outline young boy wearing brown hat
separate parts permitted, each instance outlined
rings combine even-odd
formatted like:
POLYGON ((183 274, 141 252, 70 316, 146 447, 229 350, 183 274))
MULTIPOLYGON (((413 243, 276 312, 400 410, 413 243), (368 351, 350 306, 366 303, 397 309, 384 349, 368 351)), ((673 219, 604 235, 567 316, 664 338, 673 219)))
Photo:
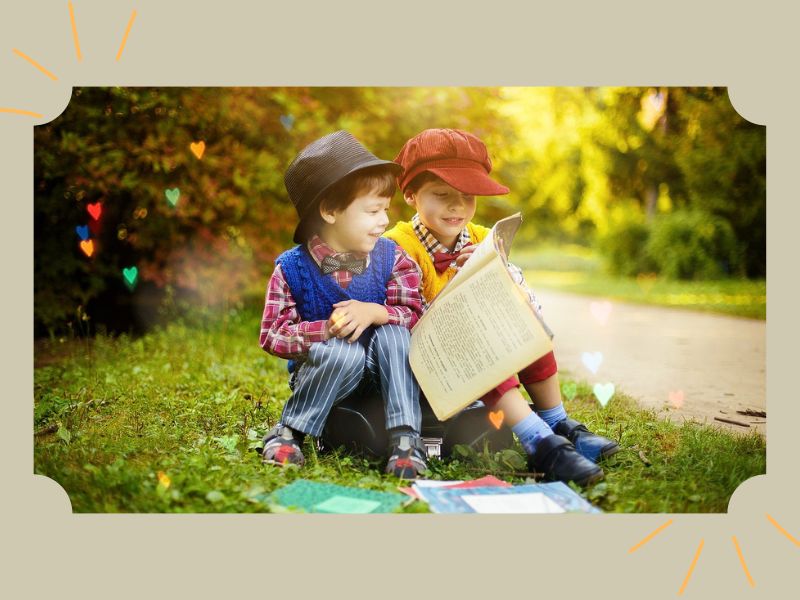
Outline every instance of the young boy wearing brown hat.
MULTIPOLYGON (((475 135, 456 129, 428 129, 407 141, 395 159, 405 169, 398 181, 407 203, 417 211, 410 222, 400 222, 385 235, 403 247, 420 267, 422 275, 422 294, 426 302, 431 302, 457 271, 477 244, 483 240, 490 230, 471 222, 476 210, 476 196, 507 194, 509 189, 490 178, 491 164, 485 145, 475 135)), ((568 417, 562 403, 554 354, 550 352, 521 371, 518 377, 510 377, 482 399, 486 406, 504 411, 504 421, 519 438, 529 457, 529 467, 553 480, 570 481, 583 485, 603 477, 602 469, 594 463, 620 449, 616 442, 592 433, 582 424, 568 417), (533 412, 518 389, 520 381, 535 402, 533 412)), ((509 263, 508 267, 512 276, 526 291, 535 309, 541 312, 541 307, 525 283, 520 269, 509 263)))
POLYGON ((300 219, 293 239, 299 245, 278 256, 268 287, 261 325, 260 344, 266 352, 289 359, 291 397, 286 402, 278 425, 267 434, 262 454, 265 464, 304 464, 301 444, 305 435, 320 436, 332 406, 349 395, 362 384, 379 386, 385 405, 386 427, 392 441, 386 472, 409 480, 426 469, 425 451, 419 435, 421 424, 419 389, 408 364, 410 330, 422 312, 417 266, 397 244, 382 236, 389 222, 387 212, 401 167, 394 162, 378 159, 346 131, 338 131, 318 139, 303 149, 288 167, 283 180, 300 219))

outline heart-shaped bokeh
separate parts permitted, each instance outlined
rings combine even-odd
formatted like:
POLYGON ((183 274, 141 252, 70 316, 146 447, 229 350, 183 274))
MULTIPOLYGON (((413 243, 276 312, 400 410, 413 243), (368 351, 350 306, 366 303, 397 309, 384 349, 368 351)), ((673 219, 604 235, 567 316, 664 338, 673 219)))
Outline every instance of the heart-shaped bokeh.
POLYGON ((157 472, 157 478, 160 486, 164 488, 164 489, 168 488, 171 484, 171 480, 169 476, 162 471, 157 472))
POLYGON ((180 197, 180 191, 178 187, 171 189, 166 189, 165 193, 168 203, 173 207, 175 207, 180 197))
POLYGON ((290 131, 292 129, 295 118, 291 115, 281 115, 279 119, 282 125, 286 131, 290 131))
POLYGON ((127 267, 122 270, 124 280, 126 284, 131 291, 135 287, 138 277, 138 269, 135 265, 130 267, 127 267))
POLYGON ((102 205, 101 201, 96 203, 90 204, 87 205, 87 209, 89 213, 95 221, 99 220, 102 212, 102 205))
POLYGON ((195 155, 197 159, 202 159, 205 149, 205 142, 201 140, 202 141, 196 142, 191 142, 190 147, 191 152, 195 155))
POLYGON ((76 226, 75 230, 81 240, 87 240, 89 237, 89 228, 86 224, 82 226, 76 226))
POLYGON ((641 273, 637 275, 636 280, 639 287, 645 294, 648 294, 657 281, 657 274, 653 273, 641 273))
POLYGON ((94 251, 94 247, 93 240, 89 239, 90 240, 84 240, 80 242, 80 247, 81 249, 87 257, 91 257, 94 251))
POLYGON ((567 382, 562 385, 562 395, 569 400, 573 400, 577 393, 577 384, 574 382, 567 382))
POLYGON ((503 410, 494 411, 489 413, 489 418, 495 428, 499 430, 503 423, 504 419, 504 414, 503 410))
POLYGON ((598 352, 582 352, 582 362, 592 373, 596 374, 603 360, 603 356, 601 352, 597 351, 598 352))
POLYGON ((669 401, 673 408, 680 409, 683 405, 685 397, 684 393, 681 389, 677 391, 669 391, 669 401))
POLYGON ((605 407, 615 393, 615 388, 614 384, 609 382, 610 383, 598 383, 594 385, 593 392, 602 406, 605 407))
POLYGON ((593 301, 590 305, 590 309, 591 313, 595 319, 600 325, 604 325, 608 322, 612 309, 612 304, 608 301, 593 301))

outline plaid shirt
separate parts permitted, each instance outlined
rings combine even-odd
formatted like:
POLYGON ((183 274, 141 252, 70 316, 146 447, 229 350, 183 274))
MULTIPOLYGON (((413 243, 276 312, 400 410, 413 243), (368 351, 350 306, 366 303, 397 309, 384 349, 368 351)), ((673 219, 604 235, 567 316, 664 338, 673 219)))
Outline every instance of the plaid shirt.
MULTIPOLYGON (((283 358, 295 359, 307 354, 312 343, 325 341, 326 321, 302 321, 296 308, 296 304, 280 267, 276 266, 269 281, 261 324, 259 344, 265 351, 283 358)), ((419 268, 398 244, 395 253, 395 259, 390 280, 387 285, 385 307, 388 313, 388 323, 412 328, 422 314, 422 299, 419 293, 420 274, 419 268)), ((319 265, 326 256, 335 256, 342 259, 349 257, 344 254, 338 254, 315 235, 308 243, 310 254, 319 265)), ((346 289, 352 281, 353 274, 348 271, 336 271, 328 275, 341 287, 346 289)))
MULTIPOLYGON (((412 218, 411 222, 414 232, 432 259, 435 252, 449 252, 450 250, 438 241, 435 237, 421 221, 419 214, 415 214, 412 218)), ((541 314, 542 312, 542 307, 539 303, 533 291, 527 286, 521 269, 509 262, 507 268, 513 280, 520 285, 527 295, 529 301, 536 310, 541 314)), ((470 242, 470 236, 466 226, 459 235, 453 252, 458 252, 466 245, 470 242)))

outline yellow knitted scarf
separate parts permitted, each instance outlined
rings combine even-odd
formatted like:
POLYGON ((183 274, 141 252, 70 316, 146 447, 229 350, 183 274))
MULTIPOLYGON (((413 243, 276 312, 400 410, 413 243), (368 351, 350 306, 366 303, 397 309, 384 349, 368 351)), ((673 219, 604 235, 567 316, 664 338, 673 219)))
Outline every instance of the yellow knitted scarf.
MULTIPOLYGON (((426 302, 430 303, 453 277, 457 271, 452 265, 442 273, 438 273, 435 268, 431 257, 417 236, 411 223, 401 221, 383 235, 399 244, 419 266, 422 273, 421 292, 426 302)), ((471 242, 475 244, 480 243, 490 231, 490 229, 470 222, 467 226, 471 242)))

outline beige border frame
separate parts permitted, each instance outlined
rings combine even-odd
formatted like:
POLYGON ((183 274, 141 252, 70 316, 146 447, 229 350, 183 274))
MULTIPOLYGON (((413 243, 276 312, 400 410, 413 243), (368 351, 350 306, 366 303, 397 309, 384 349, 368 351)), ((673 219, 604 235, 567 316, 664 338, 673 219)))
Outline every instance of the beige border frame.
POLYGON ((619 598, 674 597, 682 585, 701 538, 705 546, 683 594, 697 596, 785 598, 800 563, 800 548, 766 520, 767 512, 796 540, 800 537, 796 427, 800 413, 792 380, 797 321, 793 316, 796 189, 798 123, 796 61, 798 40, 790 4, 676 0, 647 8, 644 2, 566 3, 547 8, 504 1, 479 6, 450 0, 382 3, 359 1, 284 3, 231 0, 221 5, 180 0, 73 1, 82 59, 78 60, 70 24, 69 0, 50 0, 5 6, 0 17, 0 106, 39 112, 42 119, 0 112, 0 154, 6 214, 2 251, 5 278, 3 365, 9 381, 2 404, 3 524, 0 588, 10 597, 74 596, 83 598, 161 596, 223 597, 297 594, 301 597, 406 597, 410 595, 484 597, 504 591, 527 596, 562 597, 580 593, 619 598), (733 104, 746 119, 768 126, 769 254, 768 384, 770 413, 768 475, 749 480, 737 490, 725 515, 625 515, 538 517, 404 515, 367 517, 266 515, 72 515, 66 494, 54 481, 32 475, 31 396, 32 382, 32 125, 54 119, 68 104, 72 85, 309 85, 729 85, 733 104), (59 78, 55 82, 13 54, 12 47, 27 53, 59 78), (627 550, 671 517, 674 523, 633 554, 627 550), (735 534, 756 585, 750 588, 731 540, 735 534), (137 15, 122 53, 118 52, 134 9, 137 15), (267 549, 276 541, 289 560, 279 560, 267 549), (399 567, 388 567, 395 556, 406 557, 399 567))

